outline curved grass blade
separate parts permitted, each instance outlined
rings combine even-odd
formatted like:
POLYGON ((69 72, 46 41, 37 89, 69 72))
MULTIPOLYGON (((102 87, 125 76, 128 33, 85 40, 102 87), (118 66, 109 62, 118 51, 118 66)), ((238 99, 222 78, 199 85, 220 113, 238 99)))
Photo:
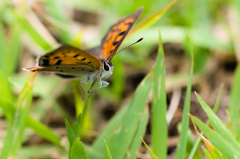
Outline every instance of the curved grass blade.
POLYGON ((224 124, 217 116, 213 111, 202 99, 195 91, 195 93, 199 102, 206 113, 208 117, 211 122, 212 126, 213 126, 215 131, 224 138, 228 141, 240 152, 240 146, 239 144, 235 139, 231 133, 228 129, 224 124))
POLYGON ((195 117, 191 115, 190 116, 191 120, 201 129, 208 138, 211 143, 212 143, 215 148, 219 150, 222 155, 223 155, 227 158, 236 158, 240 159, 240 152, 237 148, 233 146, 231 142, 230 142, 224 138, 219 134, 211 129, 205 124, 195 117))
POLYGON ((190 73, 189 80, 186 93, 186 98, 184 104, 183 115, 182 124, 182 128, 180 134, 180 138, 178 144, 175 158, 182 159, 184 158, 186 149, 187 139, 187 135, 189 123, 189 119, 188 114, 190 110, 190 104, 191 88, 192 80, 194 65, 193 50, 190 38, 189 39, 190 44, 189 44, 191 55, 191 60, 192 64, 191 65, 191 69, 190 73))
MULTIPOLYGON (((218 96, 215 104, 213 108, 214 113, 216 113, 219 107, 223 92, 224 86, 225 85, 221 84, 218 96)), ((202 139, 198 138, 195 143, 188 157, 190 159, 192 159, 199 146, 201 142, 201 140, 202 139)), ((207 124, 208 126, 210 125, 210 121, 208 120, 207 124)), ((202 131, 201 134, 202 135, 203 135, 202 131)))

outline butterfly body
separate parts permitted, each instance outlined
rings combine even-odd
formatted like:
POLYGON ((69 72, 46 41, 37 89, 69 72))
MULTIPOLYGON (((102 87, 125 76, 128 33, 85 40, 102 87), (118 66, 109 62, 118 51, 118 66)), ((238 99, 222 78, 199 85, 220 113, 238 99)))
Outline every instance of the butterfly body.
POLYGON ((85 51, 68 45, 64 45, 56 49, 55 50, 37 58, 36 67, 29 68, 25 68, 25 70, 45 72, 52 73, 64 78, 77 78, 80 80, 80 84, 84 93, 84 89, 81 83, 92 82, 92 84, 88 92, 88 94, 95 84, 95 83, 99 83, 98 87, 90 93, 90 95, 102 87, 105 87, 110 84, 104 80, 110 76, 111 76, 114 67, 111 63, 112 58, 116 55, 119 48, 121 44, 129 32, 140 15, 143 9, 141 8, 131 15, 121 20, 110 28, 109 32, 107 34, 102 40, 101 46, 85 51))

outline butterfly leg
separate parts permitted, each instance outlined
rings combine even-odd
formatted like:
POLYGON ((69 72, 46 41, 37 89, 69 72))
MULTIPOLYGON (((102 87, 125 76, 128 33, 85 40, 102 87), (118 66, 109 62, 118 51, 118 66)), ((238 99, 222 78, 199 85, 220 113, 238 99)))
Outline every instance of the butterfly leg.
POLYGON ((94 93, 101 88, 107 87, 109 84, 109 83, 105 81, 101 81, 100 84, 100 86, 91 92, 89 96, 90 96, 94 93))
POLYGON ((90 81, 90 75, 87 80, 83 81, 79 81, 79 83, 82 89, 83 93, 83 98, 82 98, 84 101, 85 97, 85 90, 82 84, 82 83, 86 83, 90 81))

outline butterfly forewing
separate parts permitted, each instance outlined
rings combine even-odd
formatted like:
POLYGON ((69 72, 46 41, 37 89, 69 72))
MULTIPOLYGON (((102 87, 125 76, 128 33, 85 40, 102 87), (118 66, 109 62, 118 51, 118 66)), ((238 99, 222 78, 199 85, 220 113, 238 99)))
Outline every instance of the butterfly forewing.
POLYGON ((112 26, 106 36, 103 38, 102 43, 102 55, 105 61, 106 60, 111 61, 111 60, 116 53, 123 41, 131 29, 138 18, 142 12, 143 8, 138 9, 136 12, 129 16, 124 19, 120 20, 119 22, 112 26))

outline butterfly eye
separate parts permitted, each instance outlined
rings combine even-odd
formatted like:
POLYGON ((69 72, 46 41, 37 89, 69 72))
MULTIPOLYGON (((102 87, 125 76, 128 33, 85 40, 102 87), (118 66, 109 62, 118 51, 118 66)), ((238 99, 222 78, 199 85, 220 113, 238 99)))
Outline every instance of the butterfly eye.
POLYGON ((109 62, 104 62, 104 69, 105 71, 109 71, 111 64, 110 66, 109 62))

